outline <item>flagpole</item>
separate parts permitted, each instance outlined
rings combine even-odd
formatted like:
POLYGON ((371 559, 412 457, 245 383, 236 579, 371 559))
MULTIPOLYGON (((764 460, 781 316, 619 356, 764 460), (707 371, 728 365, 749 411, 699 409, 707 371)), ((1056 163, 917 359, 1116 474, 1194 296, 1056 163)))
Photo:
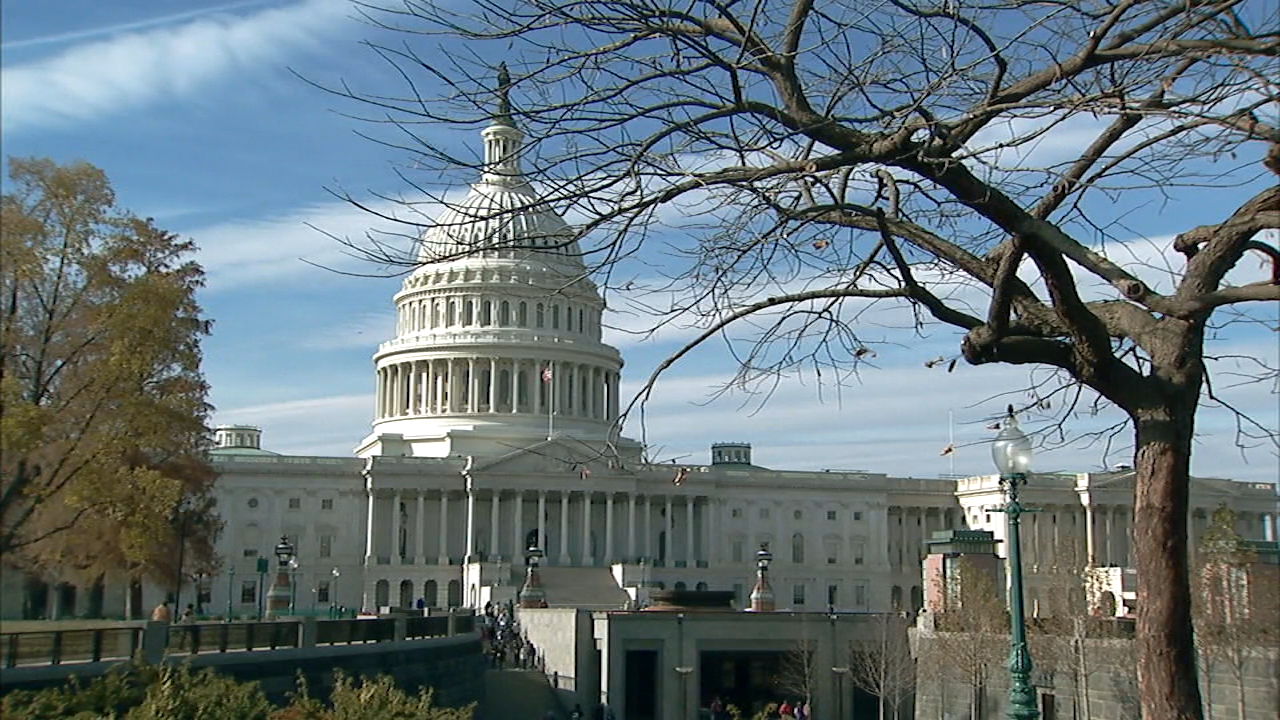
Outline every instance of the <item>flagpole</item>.
POLYGON ((954 450, 949 454, 950 468, 950 474, 953 478, 955 475, 955 467, 954 463, 955 457, 954 433, 953 410, 949 408, 948 413, 949 448, 950 447, 954 450))

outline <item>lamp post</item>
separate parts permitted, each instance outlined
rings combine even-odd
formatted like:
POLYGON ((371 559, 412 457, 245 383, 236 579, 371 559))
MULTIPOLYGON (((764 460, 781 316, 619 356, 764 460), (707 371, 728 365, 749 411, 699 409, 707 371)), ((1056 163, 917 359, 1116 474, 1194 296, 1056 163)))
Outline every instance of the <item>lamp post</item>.
POLYGON ((1011 621, 1010 652, 1008 663, 1010 679, 1008 717, 1014 720, 1026 720, 1038 718, 1035 695, 1030 683, 1032 661, 1026 641, 1019 532, 1019 517, 1025 510, 1018 501, 1018 488, 1026 483, 1033 455, 1030 441, 1020 429, 1010 406, 1001 431, 992 442, 991 451, 994 462, 1000 474, 1000 486, 1006 497, 1005 511, 1009 546, 1008 558, 1010 579, 1009 588, 1009 608, 1011 621))
POLYGON ((772 559, 772 555, 769 551, 766 543, 762 543, 756 554, 757 574, 757 580, 750 596, 750 610, 756 612, 769 612, 775 609, 774 595, 768 583, 767 575, 768 567, 772 559))
POLYGON ((836 677, 836 720, 843 720, 844 716, 844 698, 843 681, 845 676, 851 673, 851 668, 847 666, 835 666, 830 669, 836 677))
POLYGON ((331 614, 334 618, 339 617, 339 610, 340 604, 338 600, 338 581, 341 574, 338 568, 334 567, 331 571, 331 575, 333 579, 330 596, 331 614))
POLYGON ((538 569, 543 553, 542 549, 535 545, 528 548, 526 553, 527 563, 526 575, 524 584, 519 593, 519 604, 521 608, 543 608, 547 607, 545 592, 541 585, 538 569))
POLYGON ((274 547, 274 552, 278 561, 277 574, 267 594, 267 619, 275 619, 284 614, 291 606, 290 564, 294 556, 294 548, 286 536, 282 536, 280 542, 274 547))
POLYGON ((290 558, 288 564, 290 576, 290 582, 289 586, 290 590, 288 611, 290 616, 296 615, 296 598, 297 584, 296 580, 298 564, 295 556, 290 558))
POLYGON ((687 713, 688 703, 688 679, 694 670, 693 666, 678 666, 674 668, 680 679, 679 712, 677 717, 690 717, 691 715, 687 713))

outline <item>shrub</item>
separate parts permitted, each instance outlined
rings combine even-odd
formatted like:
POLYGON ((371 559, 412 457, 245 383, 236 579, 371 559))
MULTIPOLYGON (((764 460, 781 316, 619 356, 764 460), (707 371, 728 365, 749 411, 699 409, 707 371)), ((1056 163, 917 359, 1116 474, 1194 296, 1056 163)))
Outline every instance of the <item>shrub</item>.
POLYGON ((256 682, 240 683, 227 676, 218 674, 209 669, 193 672, 187 664, 161 667, 157 680, 150 685, 141 703, 128 712, 125 720, 267 720, 275 707, 269 702, 256 682))

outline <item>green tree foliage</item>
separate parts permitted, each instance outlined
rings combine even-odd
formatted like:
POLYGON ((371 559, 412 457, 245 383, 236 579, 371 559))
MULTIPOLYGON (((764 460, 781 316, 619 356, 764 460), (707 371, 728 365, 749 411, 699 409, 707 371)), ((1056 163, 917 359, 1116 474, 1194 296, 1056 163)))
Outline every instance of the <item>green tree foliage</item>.
POLYGON ((60 580, 82 581, 119 568, 172 580, 177 536, 183 525, 188 567, 212 564, 212 540, 220 525, 212 515, 209 491, 214 475, 203 458, 207 434, 206 385, 200 371, 200 341, 210 330, 194 297, 203 280, 203 270, 190 258, 194 245, 116 206, 112 189, 103 171, 83 162, 60 166, 47 159, 13 159, 9 161, 10 192, 4 193, 0 229, 0 444, 0 551, 8 563, 60 580))
POLYGON ((328 704, 311 696, 305 679, 299 675, 299 690, 288 705, 280 708, 267 700, 257 682, 240 682, 209 669, 194 671, 186 664, 174 666, 123 666, 84 684, 74 678, 64 686, 37 691, 13 691, 0 700, 0 716, 28 720, 99 720, 106 717, 127 720, 471 720, 475 707, 443 708, 434 705, 429 687, 412 694, 400 690, 388 676, 354 679, 337 670, 328 704))

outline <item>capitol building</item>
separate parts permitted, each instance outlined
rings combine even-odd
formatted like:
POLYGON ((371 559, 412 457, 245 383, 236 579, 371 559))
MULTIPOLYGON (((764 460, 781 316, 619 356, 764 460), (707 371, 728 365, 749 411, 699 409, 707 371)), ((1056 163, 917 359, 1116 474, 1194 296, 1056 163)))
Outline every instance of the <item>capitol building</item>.
MULTIPOLYGON (((375 610, 390 606, 477 607, 514 598, 523 574, 527 547, 538 546, 545 554, 543 575, 550 604, 601 609, 642 606, 653 588, 733 590, 738 608, 747 606, 759 546, 767 545, 774 557, 770 575, 778 607, 799 610, 875 611, 920 609, 924 593, 921 564, 933 531, 980 528, 1005 536, 997 477, 919 479, 872 473, 785 471, 755 466, 748 443, 712 444, 705 465, 647 464, 640 444, 619 434, 621 354, 600 336, 604 304, 565 221, 540 200, 519 167, 522 134, 502 112, 482 133, 486 166, 464 201, 446 211, 420 240, 420 265, 395 296, 396 334, 374 353, 376 396, 372 429, 349 458, 282 456, 265 450, 260 429, 237 425, 217 428, 218 507, 226 524, 219 549, 225 563, 223 578, 212 583, 212 605, 251 615, 261 589, 254 565, 283 535, 297 549, 299 602, 375 610)), ((1114 578, 1118 614, 1132 609, 1130 534, 1133 472, 1037 475, 1024 491, 1024 502, 1042 510, 1024 519, 1029 605, 1034 613, 1053 590, 1047 576, 1064 563, 1089 564, 1114 578)), ((1192 486, 1191 544, 1221 503, 1236 510, 1240 532, 1247 538, 1274 539, 1277 502, 1273 485, 1197 478, 1192 486)))
MULTIPOLYGON (((522 133, 502 112, 481 133, 487 165, 465 200, 447 210, 420 239, 420 266, 395 294, 396 332, 374 352, 375 399, 371 431, 348 457, 291 456, 270 452, 270 434, 251 426, 221 426, 215 432, 216 501, 224 526, 217 549, 222 562, 217 575, 202 579, 201 602, 206 613, 255 616, 275 569, 273 548, 284 536, 296 550, 295 603, 299 612, 340 606, 372 612, 389 607, 481 607, 516 597, 530 546, 543 550, 543 580, 550 606, 596 609, 641 608, 654 588, 733 590, 738 608, 746 607, 754 579, 756 550, 765 544, 774 555, 770 575, 778 609, 865 612, 920 609, 923 601, 922 562, 932 532, 949 529, 981 529, 1005 536, 996 476, 921 479, 865 472, 790 471, 756 466, 747 442, 712 444, 704 464, 648 464, 641 444, 619 434, 621 353, 601 340, 604 303, 585 266, 569 225, 539 198, 519 167, 522 133), (268 559, 272 572, 261 574, 259 559, 268 559)), ((1050 574, 1065 564, 1089 564, 1113 579, 1117 615, 1132 610, 1132 471, 1035 475, 1023 492, 1023 503, 1041 509, 1023 520, 1028 608, 1040 613, 1054 590, 1050 574)), ((1222 503, 1236 511, 1240 531, 1246 538, 1275 539, 1275 486, 1199 477, 1191 484, 1191 545, 1222 503)), ((170 588, 125 589, 107 584, 104 615, 155 605, 170 588)), ((78 615, 85 611, 50 592, 46 608, 27 608, 31 615, 78 615)), ((13 616, 16 598, 6 591, 5 613, 13 616)))

